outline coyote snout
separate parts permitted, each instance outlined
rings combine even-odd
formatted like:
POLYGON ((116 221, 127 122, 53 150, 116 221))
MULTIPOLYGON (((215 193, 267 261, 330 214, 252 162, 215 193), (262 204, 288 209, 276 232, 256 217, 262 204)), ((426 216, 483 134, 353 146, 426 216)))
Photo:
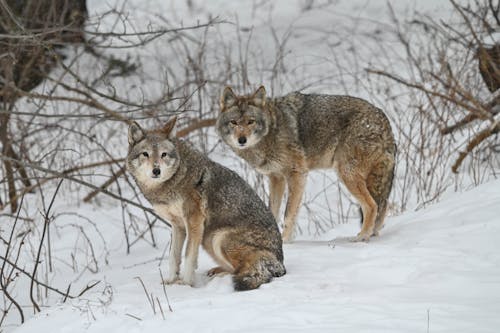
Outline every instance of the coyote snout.
POLYGON ((153 175, 153 178, 159 178, 159 177, 161 173, 161 169, 157 166, 155 166, 152 171, 153 175))

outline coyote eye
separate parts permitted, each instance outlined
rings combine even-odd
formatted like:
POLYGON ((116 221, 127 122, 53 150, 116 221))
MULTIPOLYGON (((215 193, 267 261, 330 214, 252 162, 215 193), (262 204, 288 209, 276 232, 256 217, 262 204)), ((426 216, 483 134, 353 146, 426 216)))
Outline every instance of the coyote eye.
POLYGON ((147 158, 149 157, 149 154, 146 152, 144 152, 141 154, 147 158))
POLYGON ((237 125, 237 122, 234 120, 232 120, 230 121, 231 125, 237 125))
POLYGON ((249 119, 251 120, 248 120, 247 124, 250 125, 254 124, 255 122, 255 120, 253 119, 249 119))
POLYGON ((165 158, 167 155, 166 151, 165 153, 164 151, 161 155, 161 158, 165 158))

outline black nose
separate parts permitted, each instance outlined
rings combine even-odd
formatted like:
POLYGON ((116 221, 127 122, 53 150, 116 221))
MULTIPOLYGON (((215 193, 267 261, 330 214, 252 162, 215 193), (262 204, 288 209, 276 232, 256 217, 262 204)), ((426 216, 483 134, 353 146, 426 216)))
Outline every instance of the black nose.
POLYGON ((160 174, 161 170, 158 168, 154 168, 152 171, 155 176, 161 175, 160 174))
POLYGON ((247 141, 246 137, 242 137, 238 138, 238 140, 239 144, 245 144, 247 141))

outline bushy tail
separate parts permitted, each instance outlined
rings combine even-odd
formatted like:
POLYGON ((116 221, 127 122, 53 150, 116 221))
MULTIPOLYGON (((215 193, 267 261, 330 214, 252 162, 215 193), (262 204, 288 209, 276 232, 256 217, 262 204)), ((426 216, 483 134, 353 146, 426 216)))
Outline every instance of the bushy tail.
POLYGON ((388 158, 386 159, 385 163, 383 163, 385 171, 380 175, 379 186, 375 186, 374 193, 371 193, 374 199, 378 206, 377 212, 376 225, 379 225, 384 218, 386 213, 388 199, 392 188, 394 176, 395 168, 395 150, 387 154, 388 158))
MULTIPOLYGON (((372 197, 377 204, 377 216, 375 222, 376 226, 382 223, 386 213, 388 199, 392 188, 395 168, 395 150, 391 151, 387 151, 385 157, 378 161, 378 162, 368 175, 367 182, 367 187, 372 197)), ((363 221, 363 215, 361 209, 360 209, 362 221, 363 221)))
POLYGON ((262 284, 270 282, 273 277, 279 277, 286 274, 286 270, 282 262, 278 261, 275 255, 268 251, 257 251, 252 253, 237 271, 233 277, 233 283, 235 291, 242 291, 256 289, 262 284))
POLYGON ((394 165, 393 168, 392 168, 385 184, 384 189, 380 196, 377 198, 373 198, 376 200, 378 207, 377 212, 376 225, 380 224, 380 220, 384 218, 386 213, 387 205, 387 203, 392 187, 394 175, 394 165))

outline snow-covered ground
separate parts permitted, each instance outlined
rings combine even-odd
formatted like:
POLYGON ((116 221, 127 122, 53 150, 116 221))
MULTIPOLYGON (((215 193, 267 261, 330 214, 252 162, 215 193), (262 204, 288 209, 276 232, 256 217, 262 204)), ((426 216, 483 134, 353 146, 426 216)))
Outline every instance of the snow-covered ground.
POLYGON ((465 193, 449 195, 445 200, 426 209, 389 218, 381 236, 367 243, 331 242, 327 240, 352 235, 358 230, 354 224, 336 228, 320 240, 300 241, 285 246, 285 257, 288 274, 256 290, 233 293, 229 276, 207 280, 203 274, 214 264, 204 253, 200 259, 196 288, 176 285, 167 287, 166 291, 173 312, 169 311, 160 281, 157 262, 144 263, 160 254, 151 250, 135 251, 134 255, 112 258, 112 264, 95 277, 106 281, 110 286, 83 298, 52 307, 35 316, 18 329, 16 333, 44 332, 257 332, 498 332, 500 325, 500 253, 499 249, 500 219, 500 181, 493 181, 465 193), (155 315, 136 276, 140 277, 149 293, 159 300, 164 313, 164 320, 157 304, 155 315))

